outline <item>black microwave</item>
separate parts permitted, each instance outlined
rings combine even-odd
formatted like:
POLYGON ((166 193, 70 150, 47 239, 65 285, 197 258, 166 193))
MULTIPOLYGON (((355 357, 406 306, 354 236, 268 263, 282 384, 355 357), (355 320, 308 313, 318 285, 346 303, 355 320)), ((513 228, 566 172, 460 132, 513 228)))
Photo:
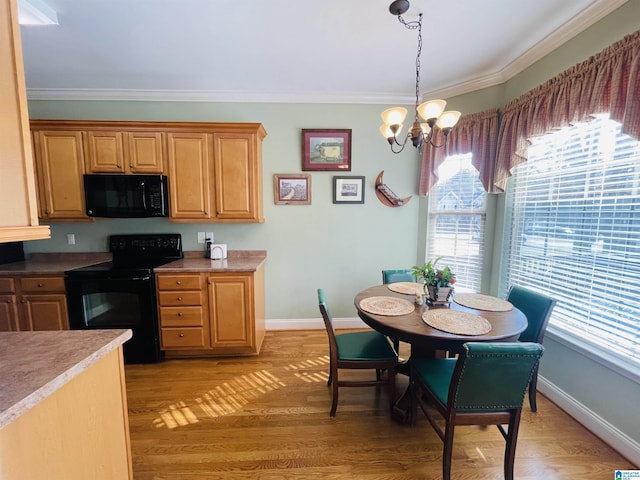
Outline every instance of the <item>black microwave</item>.
POLYGON ((88 216, 95 217, 120 218, 166 217, 169 215, 168 196, 167 177, 162 175, 106 174, 84 174, 84 183, 86 211, 88 216))

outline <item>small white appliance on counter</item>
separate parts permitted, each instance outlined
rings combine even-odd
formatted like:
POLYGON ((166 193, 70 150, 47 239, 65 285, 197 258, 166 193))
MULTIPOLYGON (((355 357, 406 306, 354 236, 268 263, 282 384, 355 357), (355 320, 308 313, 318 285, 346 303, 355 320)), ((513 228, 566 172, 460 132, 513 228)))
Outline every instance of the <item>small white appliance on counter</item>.
POLYGON ((211 244, 210 249, 210 258, 213 260, 219 260, 227 258, 227 244, 211 244))

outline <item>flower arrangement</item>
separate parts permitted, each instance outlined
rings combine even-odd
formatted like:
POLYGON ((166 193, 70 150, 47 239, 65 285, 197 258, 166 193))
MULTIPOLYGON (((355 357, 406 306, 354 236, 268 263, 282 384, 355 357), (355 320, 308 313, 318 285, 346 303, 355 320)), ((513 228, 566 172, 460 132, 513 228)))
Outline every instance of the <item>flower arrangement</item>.
POLYGON ((418 279, 422 279, 425 284, 425 293, 429 293, 427 291, 428 287, 432 287, 433 295, 437 297, 439 288, 444 287, 450 287, 454 285, 456 280, 455 275, 447 265, 443 268, 436 268, 437 262, 444 257, 439 257, 434 260, 426 262, 423 266, 417 266, 412 267, 412 272, 416 277, 418 279))

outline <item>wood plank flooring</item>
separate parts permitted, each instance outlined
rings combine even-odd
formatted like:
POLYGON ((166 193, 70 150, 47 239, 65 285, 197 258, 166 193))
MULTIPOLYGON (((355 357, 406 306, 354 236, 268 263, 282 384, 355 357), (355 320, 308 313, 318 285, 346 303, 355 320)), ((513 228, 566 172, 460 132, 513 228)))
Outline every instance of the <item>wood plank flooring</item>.
MULTIPOLYGON (((442 443, 422 415, 414 427, 398 425, 389 417, 386 391, 375 387, 341 388, 336 418, 329 418, 331 394, 326 385, 328 368, 328 342, 325 331, 268 331, 260 356, 243 358, 174 360, 152 365, 126 365, 126 373, 134 480, 228 480, 334 479, 399 480, 440 479, 442 443)), ((515 465, 515 477, 519 480, 614 479, 614 469, 632 469, 636 468, 544 397, 538 395, 538 413, 532 413, 527 406, 523 411, 515 465)), ((497 428, 457 427, 451 476, 458 480, 477 480, 502 479, 504 444, 497 428)), ((403 391, 407 383, 406 377, 400 375, 398 389, 403 391)), ((404 344, 400 355, 407 355, 404 344)))

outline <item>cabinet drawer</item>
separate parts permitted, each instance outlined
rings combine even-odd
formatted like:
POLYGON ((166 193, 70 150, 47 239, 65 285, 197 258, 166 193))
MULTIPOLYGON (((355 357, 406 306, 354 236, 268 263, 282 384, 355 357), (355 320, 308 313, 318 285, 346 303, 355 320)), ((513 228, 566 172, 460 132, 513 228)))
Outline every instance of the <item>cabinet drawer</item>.
POLYGON ((188 305, 197 306, 202 305, 202 293, 199 291, 173 291, 169 292, 159 292, 158 297, 160 306, 173 306, 188 305))
POLYGON ((160 290, 201 290, 201 280, 199 275, 172 275, 170 276, 157 276, 158 288, 160 290))
POLYGON ((183 328, 161 328, 162 348, 205 348, 205 336, 203 328, 193 327, 187 327, 183 328))
POLYGON ((160 310, 160 325, 164 327, 201 326, 203 326, 203 314, 202 307, 196 306, 189 306, 185 307, 162 307, 160 310))
POLYGON ((15 293, 15 286, 14 279, 12 278, 0 278, 0 292, 3 293, 15 293))
POLYGON ((20 279, 21 288, 23 293, 28 293, 54 292, 65 293, 64 277, 26 277, 20 279))

